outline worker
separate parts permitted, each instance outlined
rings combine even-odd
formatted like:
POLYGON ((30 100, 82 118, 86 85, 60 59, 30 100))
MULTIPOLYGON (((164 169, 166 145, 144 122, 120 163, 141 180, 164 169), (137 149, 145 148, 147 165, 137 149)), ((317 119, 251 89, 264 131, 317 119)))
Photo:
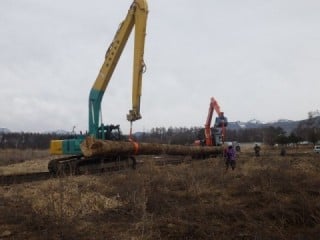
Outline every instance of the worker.
POLYGON ((226 172, 229 168, 230 165, 233 171, 234 170, 236 165, 236 153, 231 142, 230 144, 229 142, 228 147, 225 152, 226 168, 226 172))
POLYGON ((260 156, 260 153, 261 147, 256 143, 254 147, 255 156, 258 157, 260 156))
POLYGON ((286 156, 286 150, 284 146, 282 146, 280 152, 280 156, 286 156))

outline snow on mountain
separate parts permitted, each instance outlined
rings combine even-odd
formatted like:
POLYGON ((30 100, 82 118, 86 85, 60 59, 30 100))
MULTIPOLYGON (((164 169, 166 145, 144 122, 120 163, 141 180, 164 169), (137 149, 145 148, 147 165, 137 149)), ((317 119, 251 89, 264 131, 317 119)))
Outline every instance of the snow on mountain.
POLYGON ((233 122, 229 122, 228 125, 228 129, 232 130, 249 129, 255 128, 270 127, 270 126, 275 127, 280 127, 285 131, 288 133, 289 133, 295 128, 296 128, 299 122, 300 121, 294 121, 286 119, 278 119, 280 120, 265 123, 259 120, 255 119, 252 119, 246 122, 239 121, 233 122))
POLYGON ((276 122, 293 122, 293 120, 284 119, 280 119, 276 122))
POLYGON ((259 120, 255 119, 252 119, 250 120, 246 123, 255 124, 262 124, 264 123, 259 120))
POLYGON ((293 120, 285 119, 279 119, 277 120, 268 122, 265 124, 271 124, 282 123, 295 122, 293 120))
POLYGON ((53 131, 45 131, 42 133, 46 134, 50 134, 63 135, 70 135, 74 134, 72 132, 60 129, 53 131))
POLYGON ((55 134, 60 135, 67 135, 72 133, 70 131, 62 130, 61 129, 59 130, 54 131, 55 134))

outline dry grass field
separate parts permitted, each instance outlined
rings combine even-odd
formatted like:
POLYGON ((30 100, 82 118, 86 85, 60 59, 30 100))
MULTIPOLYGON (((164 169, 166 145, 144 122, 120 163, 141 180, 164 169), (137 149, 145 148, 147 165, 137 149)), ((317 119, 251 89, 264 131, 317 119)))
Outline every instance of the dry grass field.
POLYGON ((0 167, 14 164, 24 162, 27 160, 33 160, 46 157, 49 157, 49 151, 47 150, 40 150, 28 149, 24 150, 16 149, 0 149, 0 167))
MULTIPOLYGON (((262 148, 261 157, 255 157, 250 147, 239 153, 236 170, 225 171, 223 158, 214 158, 177 165, 155 166, 151 157, 144 157, 145 164, 134 170, 127 170, 99 175, 85 175, 0 187, 0 239, 145 239, 254 239, 258 240, 281 239, 294 239, 299 240, 320 239, 320 155, 312 152, 311 148, 303 149, 289 149, 285 157, 279 156, 279 150, 262 148)), ((47 159, 46 158, 10 165, 11 173, 16 168, 28 168, 28 164, 42 166, 47 159)), ((2 166, 0 170, 4 171, 10 166, 2 166)))

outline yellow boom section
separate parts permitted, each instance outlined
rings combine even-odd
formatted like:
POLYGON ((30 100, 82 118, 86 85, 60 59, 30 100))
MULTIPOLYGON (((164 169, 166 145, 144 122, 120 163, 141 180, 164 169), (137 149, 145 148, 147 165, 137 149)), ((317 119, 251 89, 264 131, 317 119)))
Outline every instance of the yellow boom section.
MULTIPOLYGON (((100 106, 102 98, 116 66, 133 27, 135 27, 134 50, 133 73, 132 100, 132 108, 127 116, 128 121, 134 121, 141 118, 140 111, 140 103, 142 83, 142 76, 145 66, 143 58, 144 54, 144 50, 148 9, 147 2, 146 0, 135 0, 132 4, 124 21, 120 25, 113 40, 106 53, 104 62, 92 88, 92 92, 94 92, 90 98, 90 104, 101 107, 100 106)), ((93 111, 100 111, 100 109, 94 108, 93 111)), ((96 115, 100 113, 89 113, 90 114, 94 114, 96 115)))

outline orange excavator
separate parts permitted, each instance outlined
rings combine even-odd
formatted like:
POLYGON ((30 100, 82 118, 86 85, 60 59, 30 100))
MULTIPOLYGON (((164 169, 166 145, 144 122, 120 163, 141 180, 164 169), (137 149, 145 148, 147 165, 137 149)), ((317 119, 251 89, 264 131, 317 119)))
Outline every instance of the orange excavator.
POLYGON ((206 122, 204 131, 205 139, 201 140, 197 140, 195 141, 195 145, 209 146, 220 146, 224 144, 225 136, 226 132, 226 128, 228 124, 227 118, 224 116, 224 112, 221 111, 218 103, 213 96, 210 100, 209 108, 206 122), (216 112, 218 116, 216 117, 215 122, 213 128, 211 128, 211 124, 214 111, 216 112))

